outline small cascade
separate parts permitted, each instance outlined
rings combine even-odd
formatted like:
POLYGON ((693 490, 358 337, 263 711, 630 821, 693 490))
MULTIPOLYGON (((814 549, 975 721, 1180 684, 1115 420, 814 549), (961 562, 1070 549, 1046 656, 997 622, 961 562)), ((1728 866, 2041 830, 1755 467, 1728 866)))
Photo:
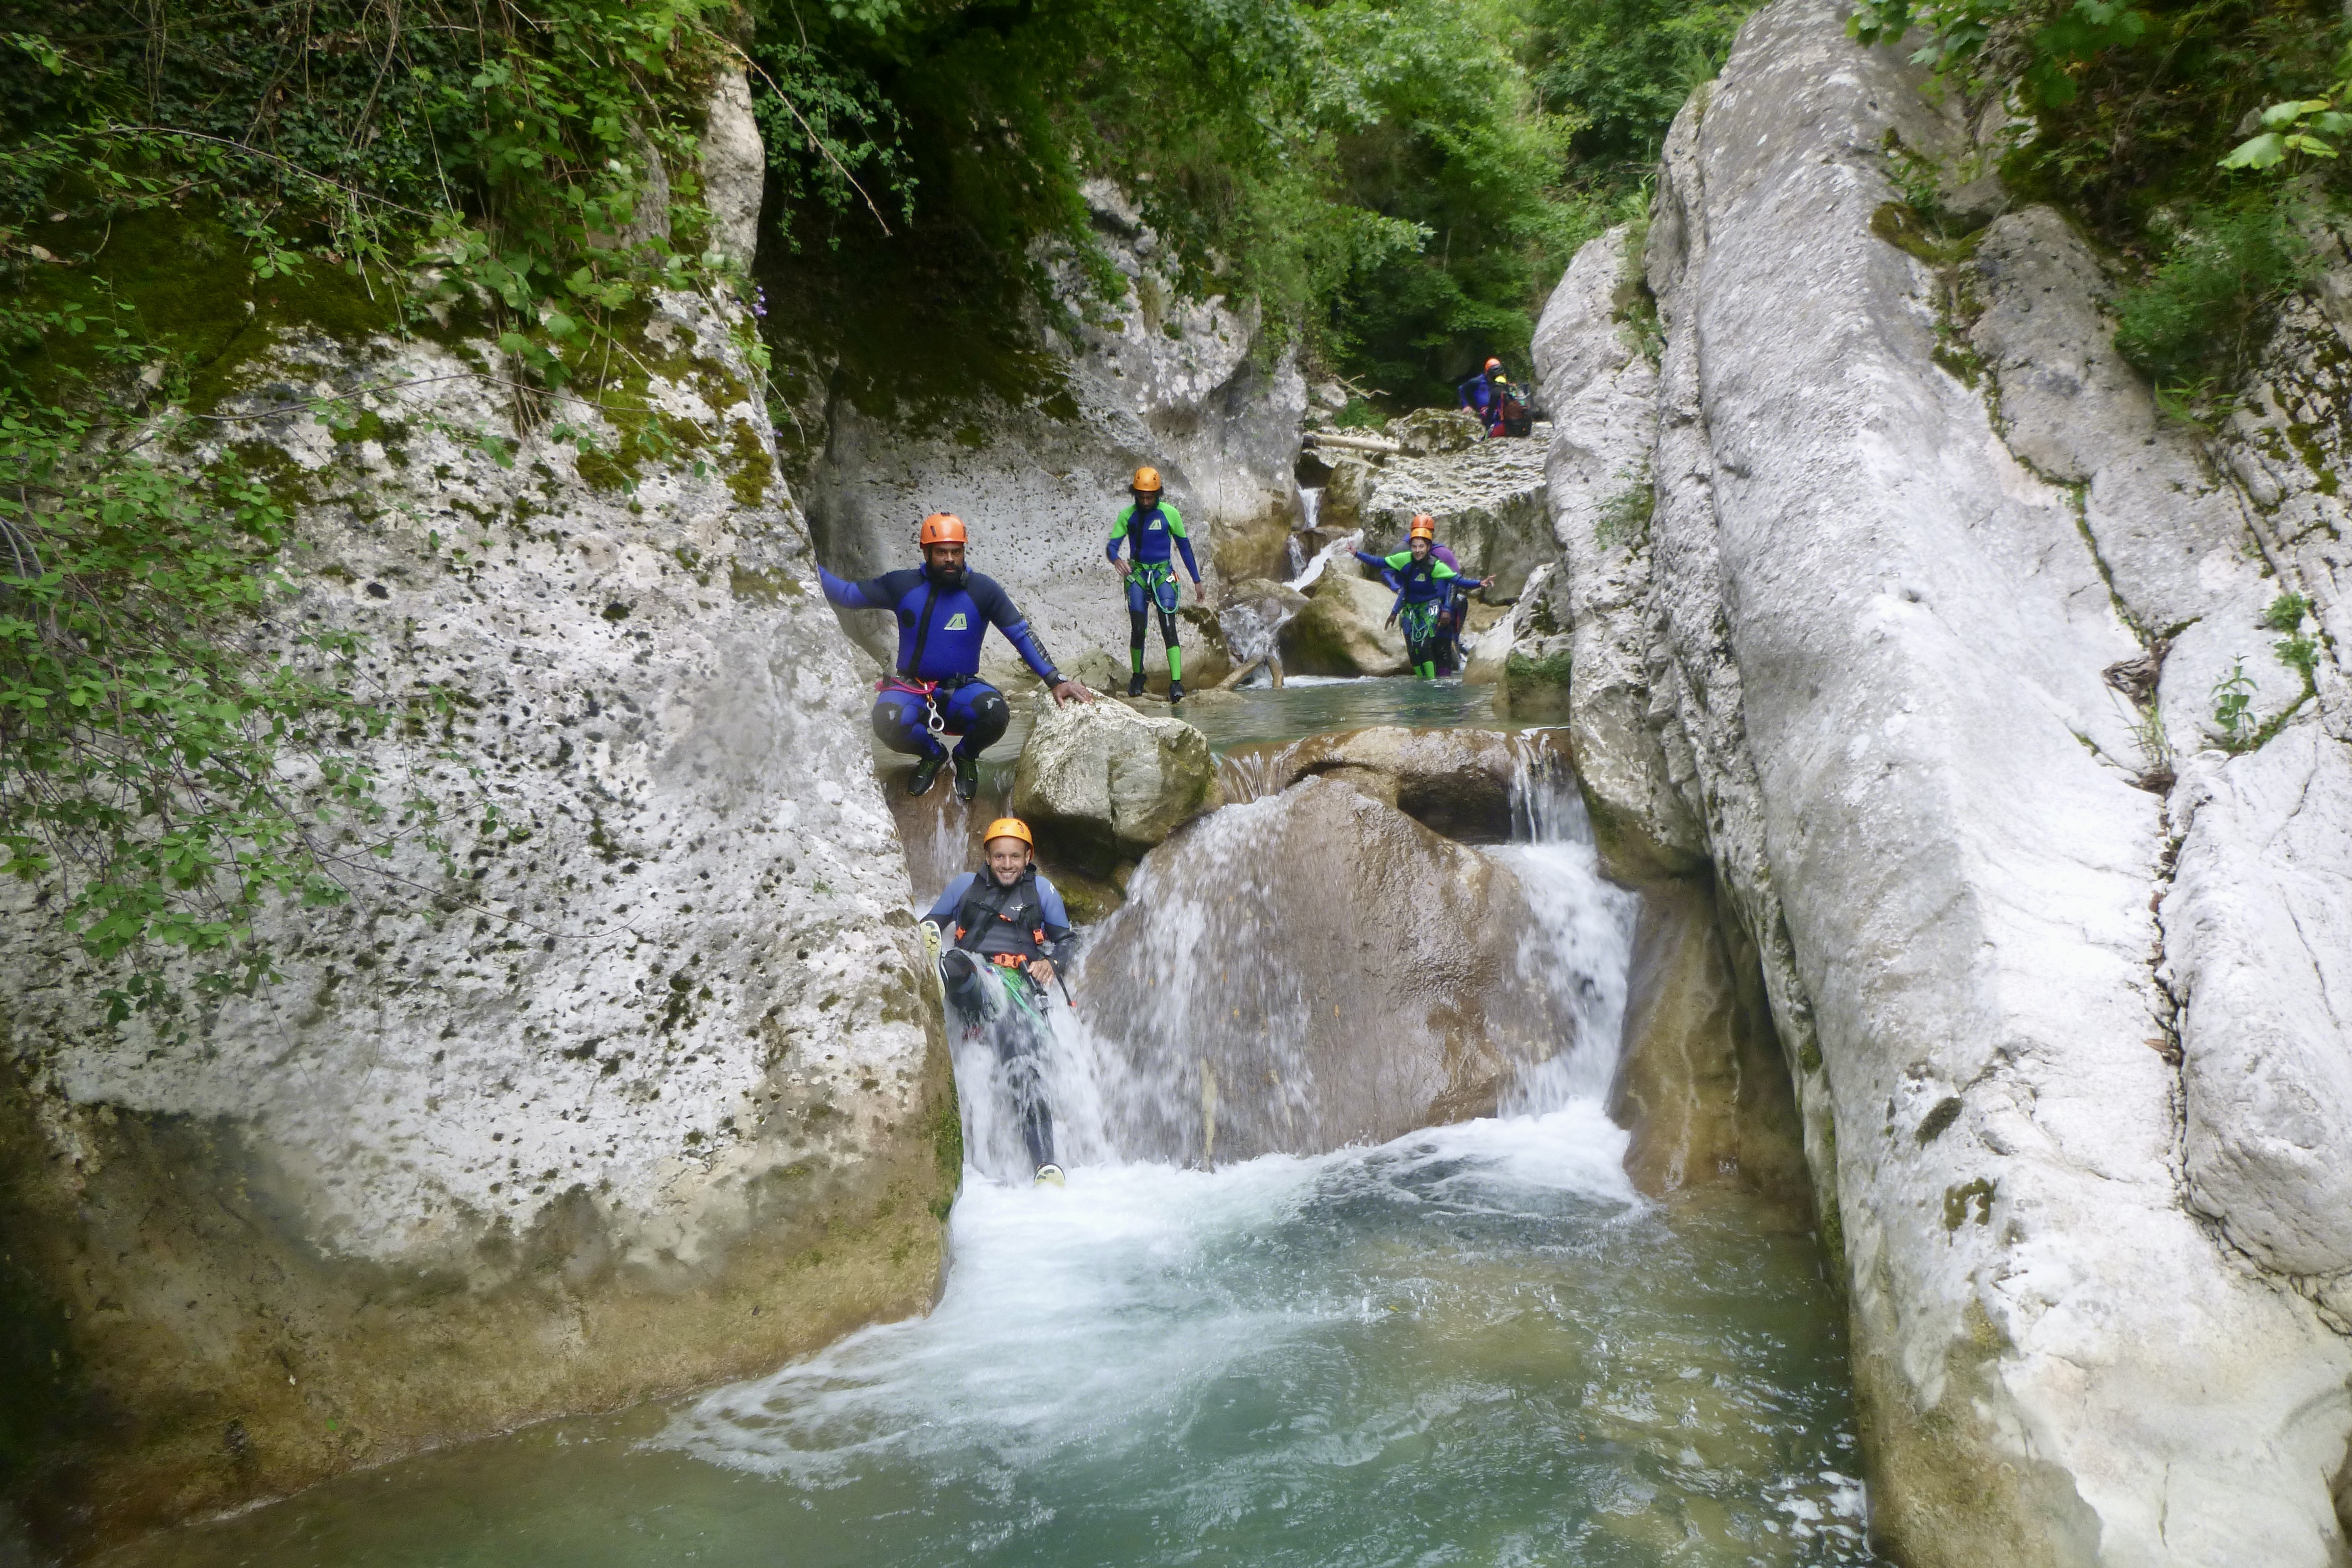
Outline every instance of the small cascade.
POLYGON ((1288 772, 1289 762, 1306 742, 1293 742, 1276 746, 1243 748, 1220 753, 1217 757, 1218 779, 1226 803, 1233 805, 1246 804, 1277 793, 1288 772))
POLYGON ((1328 563, 1336 558, 1343 558, 1360 546, 1364 536, 1360 529, 1339 537, 1322 546, 1299 574, 1286 584, 1297 592, 1306 593, 1320 576, 1328 563))
POLYGON ((1540 743, 1536 731, 1510 736, 1514 763, 1511 795, 1515 843, 1495 852, 1517 871, 1534 920, 1522 934, 1518 962, 1523 978, 1546 991, 1579 1047, 1523 1067, 1501 1101, 1507 1113, 1542 1114, 1579 1100, 1599 1101, 1608 1090, 1622 1047, 1631 952, 1640 895, 1609 882, 1601 871, 1597 846, 1577 782, 1561 752, 1540 743))

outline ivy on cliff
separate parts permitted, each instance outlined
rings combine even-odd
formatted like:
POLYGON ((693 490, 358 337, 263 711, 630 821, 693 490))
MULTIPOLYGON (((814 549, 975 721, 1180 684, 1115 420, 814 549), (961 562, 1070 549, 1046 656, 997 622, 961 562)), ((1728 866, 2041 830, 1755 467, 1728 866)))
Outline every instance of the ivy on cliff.
POLYGON ((260 475, 194 438, 249 310, 346 335, 426 329, 450 316, 495 342, 503 359, 481 373, 509 387, 527 425, 556 388, 605 401, 604 368, 648 290, 723 281, 728 263, 704 251, 694 152, 703 90, 732 47, 712 24, 710 0, 568 0, 522 6, 58 2, 0 45, 0 871, 32 883, 42 909, 99 961, 131 960, 114 1013, 176 1002, 153 959, 172 950, 198 955, 199 989, 254 985, 275 971, 253 919, 270 900, 340 900, 356 847, 387 853, 393 835, 431 821, 429 802, 386 807, 366 748, 390 717, 356 679, 358 640, 285 617, 287 509, 260 475))
POLYGON ((2311 277, 2308 219, 2340 202, 2345 174, 2332 144, 2347 122, 2338 111, 2352 28, 2339 7, 2310 0, 1864 0, 1849 25, 1864 42, 1893 42, 1918 31, 1914 57, 1965 98, 1974 118, 2005 105, 2011 123, 1998 153, 2010 188, 2070 209, 2140 278, 2118 300, 2118 348, 2156 381, 2168 406, 2210 416, 2247 371, 2277 303, 2311 277), (2263 173, 2284 163, 2302 175, 2291 183, 2263 173))

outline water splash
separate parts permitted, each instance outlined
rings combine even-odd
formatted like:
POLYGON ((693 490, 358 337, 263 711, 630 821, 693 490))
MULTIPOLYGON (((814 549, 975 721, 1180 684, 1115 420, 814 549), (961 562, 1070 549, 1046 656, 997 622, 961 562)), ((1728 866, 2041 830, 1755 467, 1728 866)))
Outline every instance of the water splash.
POLYGON ((1360 528, 1336 539, 1322 547, 1301 573, 1288 582, 1287 586, 1303 594, 1318 579, 1328 565, 1336 559, 1343 558, 1361 545, 1364 535, 1360 528))

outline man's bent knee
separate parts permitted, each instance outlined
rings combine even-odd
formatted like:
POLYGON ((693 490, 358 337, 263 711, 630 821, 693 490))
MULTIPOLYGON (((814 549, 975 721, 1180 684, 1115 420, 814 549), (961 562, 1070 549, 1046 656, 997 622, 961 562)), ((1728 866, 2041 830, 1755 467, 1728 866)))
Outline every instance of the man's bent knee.
POLYGON ((964 748, 975 754, 1003 737, 1010 724, 1011 715, 1009 704, 1001 693, 991 689, 973 699, 970 704, 971 721, 964 733, 964 748))
POLYGON ((871 715, 872 730, 877 738, 892 750, 911 754, 924 754, 929 748, 925 744, 925 727, 920 706, 909 707, 887 700, 876 703, 871 715))

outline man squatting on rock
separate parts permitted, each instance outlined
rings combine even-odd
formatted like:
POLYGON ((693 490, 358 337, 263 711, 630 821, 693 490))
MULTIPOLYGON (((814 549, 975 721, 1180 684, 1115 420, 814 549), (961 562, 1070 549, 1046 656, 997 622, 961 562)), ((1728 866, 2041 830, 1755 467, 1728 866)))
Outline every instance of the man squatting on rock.
POLYGON ((1144 660, 1149 609, 1156 606, 1170 672, 1170 703, 1182 700, 1181 658, 1175 616, 1181 591, 1170 560, 1171 542, 1192 582, 1196 599, 1202 595, 1201 578, 1182 519, 1177 508, 1163 502, 1161 480, 1156 468, 1147 466, 1136 469, 1131 489, 1132 503, 1121 511, 1113 525, 1106 552, 1112 568, 1123 575, 1129 616, 1131 676, 1127 695, 1141 696, 1145 689, 1144 660), (1123 566, 1119 559, 1122 540, 1129 544, 1132 565, 1123 566))
POLYGON ((1408 551, 1384 556, 1356 551, 1355 559, 1380 571, 1384 581, 1397 587, 1398 597, 1386 620, 1402 623, 1412 671, 1422 679, 1434 679, 1441 643, 1441 619, 1450 614, 1457 595, 1483 587, 1483 581, 1465 577, 1434 555, 1434 519, 1421 513, 1410 524, 1408 551))
POLYGON ((998 582, 965 569, 966 525, 954 514, 935 513, 922 521, 918 535, 925 563, 853 584, 819 568, 820 583, 829 604, 845 608, 885 608, 895 612, 900 632, 896 674, 880 679, 871 720, 875 734, 890 749, 919 759, 907 785, 910 796, 927 794, 950 754, 938 738, 943 733, 961 737, 953 752, 956 794, 968 802, 977 793, 979 755, 1003 734, 1010 722, 1010 708, 998 689, 976 677, 986 626, 994 624, 1059 702, 1094 700, 1083 684, 1063 679, 998 582))
POLYGON ((922 920, 938 927, 943 939, 940 967, 950 1006, 970 1038, 989 1031, 1006 1080, 1037 1181, 1059 1184, 1063 1173, 1054 1163, 1053 1123, 1044 1090, 1040 1058, 1047 1035, 1044 1014, 1048 987, 1057 978, 1051 954, 1066 952, 1074 936, 1063 900, 1034 865, 1034 840, 1025 824, 1009 816, 991 823, 984 835, 985 871, 964 873, 952 880, 922 920))

